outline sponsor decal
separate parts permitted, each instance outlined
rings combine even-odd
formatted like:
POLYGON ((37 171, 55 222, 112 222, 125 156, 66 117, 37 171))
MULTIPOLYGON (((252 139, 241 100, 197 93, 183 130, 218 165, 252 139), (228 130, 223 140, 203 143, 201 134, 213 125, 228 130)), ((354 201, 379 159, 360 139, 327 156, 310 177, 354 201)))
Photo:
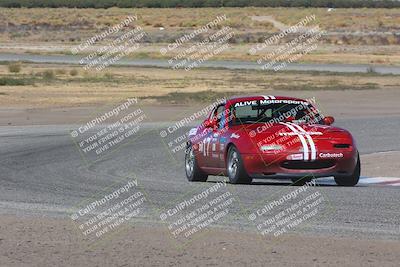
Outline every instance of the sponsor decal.
POLYGON ((304 101, 290 100, 284 100, 286 99, 280 100, 276 100, 275 97, 271 96, 269 96, 274 98, 269 99, 257 100, 243 101, 235 103, 234 107, 253 106, 260 105, 279 104, 290 104, 307 106, 310 104, 309 103, 304 101))
POLYGON ((234 133, 232 133, 230 137, 231 138, 235 138, 236 139, 240 138, 240 135, 238 135, 234 133))
POLYGON ((319 157, 322 158, 343 158, 344 154, 343 156, 343 153, 319 153, 319 157))
POLYGON ((258 101, 256 100, 252 100, 254 101, 247 101, 239 102, 235 103, 235 107, 240 107, 252 105, 258 105, 258 101))
POLYGON ((287 160, 303 160, 303 154, 291 154, 293 155, 289 155, 287 156, 287 160))
POLYGON ((208 144, 205 146, 204 155, 204 156, 208 156, 209 152, 209 150, 211 139, 212 138, 208 137, 203 141, 206 141, 204 142, 208 144))
POLYGON ((287 104, 302 105, 306 106, 310 104, 308 102, 293 100, 261 100, 260 103, 261 105, 274 104, 287 104))

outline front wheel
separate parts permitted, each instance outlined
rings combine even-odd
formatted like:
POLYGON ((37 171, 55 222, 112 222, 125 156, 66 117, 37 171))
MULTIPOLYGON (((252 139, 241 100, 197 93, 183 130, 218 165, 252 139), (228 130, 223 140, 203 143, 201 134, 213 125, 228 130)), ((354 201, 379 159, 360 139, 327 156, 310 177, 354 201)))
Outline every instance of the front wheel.
POLYGON ((185 155, 185 170, 187 179, 192 182, 206 182, 208 177, 208 175, 202 171, 199 167, 197 163, 192 144, 189 144, 186 150, 185 155))
POLYGON ((239 152, 235 146, 231 146, 229 149, 228 153, 227 162, 227 171, 230 182, 230 183, 235 184, 249 184, 252 182, 252 178, 248 175, 244 167, 244 165, 241 156, 239 152))
POLYGON ((355 186, 358 182, 360 177, 361 167, 360 158, 358 153, 357 156, 357 163, 355 168, 353 172, 350 176, 335 176, 334 178, 337 185, 342 186, 355 186))

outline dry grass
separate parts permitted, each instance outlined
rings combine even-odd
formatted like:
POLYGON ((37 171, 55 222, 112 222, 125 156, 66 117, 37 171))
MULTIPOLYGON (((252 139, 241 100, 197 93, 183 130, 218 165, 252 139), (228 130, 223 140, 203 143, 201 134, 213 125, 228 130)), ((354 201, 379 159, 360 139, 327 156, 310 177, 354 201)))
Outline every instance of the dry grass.
POLYGON ((279 31, 271 23, 264 21, 256 21, 250 18, 254 16, 270 16, 287 25, 292 25, 309 15, 316 14, 316 20, 309 25, 318 25, 324 30, 331 32, 341 32, 345 35, 326 37, 326 42, 331 43, 343 42, 345 44, 377 44, 377 42, 387 44, 398 44, 398 38, 391 35, 380 37, 350 36, 349 32, 362 32, 366 33, 375 32, 398 32, 400 23, 400 16, 399 9, 339 9, 329 12, 324 8, 248 8, 210 8, 192 9, 188 8, 172 9, 123 9, 119 8, 101 9, 75 9, 61 8, 53 9, 39 8, 29 9, 25 8, 17 9, 0 8, 1 29, 9 29, 10 31, 0 35, 1 39, 19 41, 23 40, 42 41, 80 42, 96 33, 120 22, 128 16, 134 14, 138 16, 137 24, 141 26, 157 40, 166 40, 183 31, 202 26, 214 19, 218 15, 226 14, 228 20, 221 23, 221 26, 227 25, 233 28, 245 40, 247 35, 253 43, 264 36, 264 34, 279 31), (159 27, 165 27, 164 31, 160 32, 159 27), (45 34, 51 30, 51 35, 45 34))
MULTIPOLYGON (((393 34, 400 30, 400 14, 399 9, 336 9, 330 12, 323 8, 248 8, 212 8, 192 9, 188 8, 172 9, 123 9, 119 8, 101 9, 75 9, 61 8, 53 9, 39 8, 29 9, 25 8, 13 9, 0 8, 0 52, 15 53, 70 54, 70 48, 105 30, 110 26, 120 22, 130 15, 137 15, 139 20, 130 26, 139 25, 148 33, 149 43, 143 44, 138 51, 129 56, 133 58, 163 58, 159 50, 183 34, 204 25, 219 15, 225 14, 229 20, 222 22, 220 26, 228 25, 233 28, 235 33, 236 43, 231 44, 231 48, 224 51, 213 58, 217 60, 256 60, 262 55, 252 56, 248 52, 255 42, 262 42, 266 37, 278 31, 271 22, 252 19, 253 16, 270 16, 287 25, 293 25, 305 17, 315 14, 316 21, 311 22, 309 26, 318 24, 322 29, 328 31, 329 35, 323 37, 316 50, 302 57, 299 62, 364 64, 375 64, 396 65, 400 64, 400 37, 393 34)), ((168 54, 169 58, 181 52, 184 46, 168 54)), ((275 48, 270 46, 264 53, 275 48)))
MULTIPOLYGON (((70 76, 69 71, 77 67, 58 65, 43 65, 25 64, 20 74, 14 74, 12 78, 25 77, 35 77, 35 85, 5 86, 0 86, 0 106, 30 106, 43 107, 66 106, 82 106, 115 102, 128 97, 141 97, 151 101, 170 99, 167 94, 173 94, 186 99, 184 93, 190 93, 201 92, 198 97, 194 93, 190 98, 194 101, 202 101, 204 94, 208 94, 208 90, 218 93, 230 94, 239 92, 247 94, 257 92, 271 92, 282 89, 295 91, 316 90, 344 90, 348 89, 359 90, 394 88, 400 88, 400 77, 392 75, 362 74, 309 73, 291 72, 278 73, 257 71, 196 69, 188 72, 154 68, 108 68, 106 73, 92 74, 81 71, 75 76, 70 76), (44 79, 42 75, 48 72, 54 73, 54 77, 50 79, 44 79), (65 74, 60 74, 59 69, 66 69, 65 74)), ((0 70, 0 77, 11 77, 5 65, 1 65, 0 70)))
MULTIPOLYGON (((339 46, 319 44, 316 50, 303 56, 296 62, 301 63, 323 63, 328 64, 332 63, 355 64, 397 65, 400 65, 400 46, 353 46, 343 45, 339 46)), ((271 46, 257 55, 250 55, 248 51, 254 44, 230 44, 230 49, 227 49, 211 58, 214 60, 235 60, 254 61, 276 48, 271 46)), ((19 45, 10 45, 8 48, 0 47, 0 53, 27 53, 49 55, 70 55, 69 48, 61 47, 55 51, 53 48, 46 50, 46 45, 38 44, 21 44, 19 45)), ((161 59, 170 59, 183 51, 185 45, 169 53, 165 56, 161 55, 160 48, 166 47, 167 44, 153 44, 149 45, 143 44, 138 51, 130 54, 125 58, 138 59, 148 58, 161 59)))
POLYGON ((255 31, 271 28, 271 24, 252 20, 249 16, 258 16, 269 15, 286 24, 294 24, 308 15, 315 14, 317 19, 313 24, 318 24, 322 29, 331 30, 362 31, 375 31, 382 28, 391 29, 399 29, 400 21, 400 14, 398 9, 337 9, 329 13, 326 8, 259 8, 248 7, 246 8, 209 8, 193 9, 189 8, 171 9, 150 9, 146 8, 136 9, 113 8, 107 9, 77 9, 59 8, 55 9, 37 8, 29 9, 25 8, 15 9, 0 8, 0 13, 8 23, 19 25, 46 26, 72 26, 84 28, 87 27, 95 29, 106 27, 118 23, 129 15, 136 14, 139 18, 137 23, 149 28, 162 26, 168 29, 175 28, 188 28, 201 26, 213 19, 218 15, 226 14, 229 20, 222 25, 229 25, 236 28, 246 30, 250 28, 255 31))

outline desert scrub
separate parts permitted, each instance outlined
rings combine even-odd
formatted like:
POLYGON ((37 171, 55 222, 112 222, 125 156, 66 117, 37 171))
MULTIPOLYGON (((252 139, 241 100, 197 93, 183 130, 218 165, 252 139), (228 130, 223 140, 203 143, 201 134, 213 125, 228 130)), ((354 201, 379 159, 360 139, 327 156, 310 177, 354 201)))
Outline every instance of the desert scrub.
POLYGON ((53 70, 47 69, 49 70, 45 70, 42 74, 42 77, 46 80, 51 80, 55 78, 55 74, 53 70))
POLYGON ((30 78, 22 78, 4 77, 0 77, 0 86, 19 86, 30 85, 34 85, 34 80, 30 78))
POLYGON ((245 92, 230 91, 224 92, 217 92, 213 90, 205 90, 207 91, 191 92, 171 92, 165 95, 155 96, 141 97, 141 99, 154 99, 161 103, 177 104, 184 103, 208 103, 214 101, 219 98, 228 98, 234 95, 241 94, 245 94, 245 92))
POLYGON ((104 73, 103 77, 108 80, 114 80, 114 75, 111 73, 107 72, 105 73, 104 73))
POLYGON ((78 75, 78 71, 76 69, 72 69, 72 71, 71 69, 69 73, 70 75, 71 76, 77 76, 78 75))
POLYGON ((66 74, 66 70, 64 69, 58 69, 54 72, 57 74, 61 75, 65 75, 66 74))
POLYGON ((11 73, 18 73, 20 72, 22 67, 21 68, 21 63, 19 62, 11 62, 13 63, 9 63, 8 67, 8 71, 11 73))

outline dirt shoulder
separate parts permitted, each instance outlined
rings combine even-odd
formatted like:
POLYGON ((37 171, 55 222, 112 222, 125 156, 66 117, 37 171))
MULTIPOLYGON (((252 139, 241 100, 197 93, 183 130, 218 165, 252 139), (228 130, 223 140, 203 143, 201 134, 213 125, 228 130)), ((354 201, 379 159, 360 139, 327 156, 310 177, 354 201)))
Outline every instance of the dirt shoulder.
POLYGON ((0 107, 7 107, 49 108, 58 107, 78 107, 108 104, 120 101, 130 97, 140 97, 148 100, 167 97, 170 102, 179 104, 210 103, 217 97, 237 95, 262 94, 283 95, 305 97, 320 96, 317 100, 323 102, 325 95, 333 96, 336 103, 363 104, 363 100, 370 104, 372 99, 376 101, 381 99, 388 101, 395 98, 400 99, 399 91, 400 75, 383 75, 375 73, 357 73, 299 72, 290 71, 286 72, 243 70, 211 69, 195 69, 183 72, 167 68, 123 67, 108 67, 104 73, 87 72, 77 66, 67 65, 22 63, 18 73, 11 73, 9 65, 0 65, 0 107), (188 93, 192 94, 189 99, 184 97, 188 93), (371 98, 367 100, 364 96, 371 98))
MULTIPOLYGON (((290 91, 280 90, 266 91, 265 94, 292 96, 303 98, 315 98, 316 103, 324 115, 331 115, 338 119, 342 118, 375 117, 391 117, 400 115, 400 110, 396 108, 400 97, 400 90, 394 89, 384 89, 380 90, 355 90, 333 91, 290 91)), ((121 100, 111 99, 109 103, 88 104, 77 106, 60 106, 56 105, 45 107, 21 105, 12 105, 0 107, 0 126, 12 125, 40 125, 63 124, 73 124, 92 119, 94 115, 99 113, 103 109, 107 110, 127 100, 121 97, 121 100)), ((199 110, 209 105, 217 99, 228 96, 222 91, 216 98, 207 102, 189 103, 184 99, 175 101, 181 104, 156 103, 152 103, 145 100, 139 100, 139 104, 143 109, 152 121, 174 121, 199 110)), ((204 97, 209 93, 203 92, 204 97)))
POLYGON ((203 266, 207 265, 262 266, 268 265, 273 266, 316 266, 320 265, 329 266, 394 266, 400 261, 399 253, 400 243, 395 241, 342 239, 311 236, 289 235, 281 237, 262 237, 256 234, 243 232, 237 233, 215 229, 211 230, 201 237, 181 248, 176 247, 166 229, 159 227, 138 227, 130 226, 122 232, 98 245, 91 247, 86 240, 69 220, 26 217, 0 216, 0 261, 3 266, 96 266, 100 265, 117 266, 153 266, 157 265, 170 266, 203 266))

